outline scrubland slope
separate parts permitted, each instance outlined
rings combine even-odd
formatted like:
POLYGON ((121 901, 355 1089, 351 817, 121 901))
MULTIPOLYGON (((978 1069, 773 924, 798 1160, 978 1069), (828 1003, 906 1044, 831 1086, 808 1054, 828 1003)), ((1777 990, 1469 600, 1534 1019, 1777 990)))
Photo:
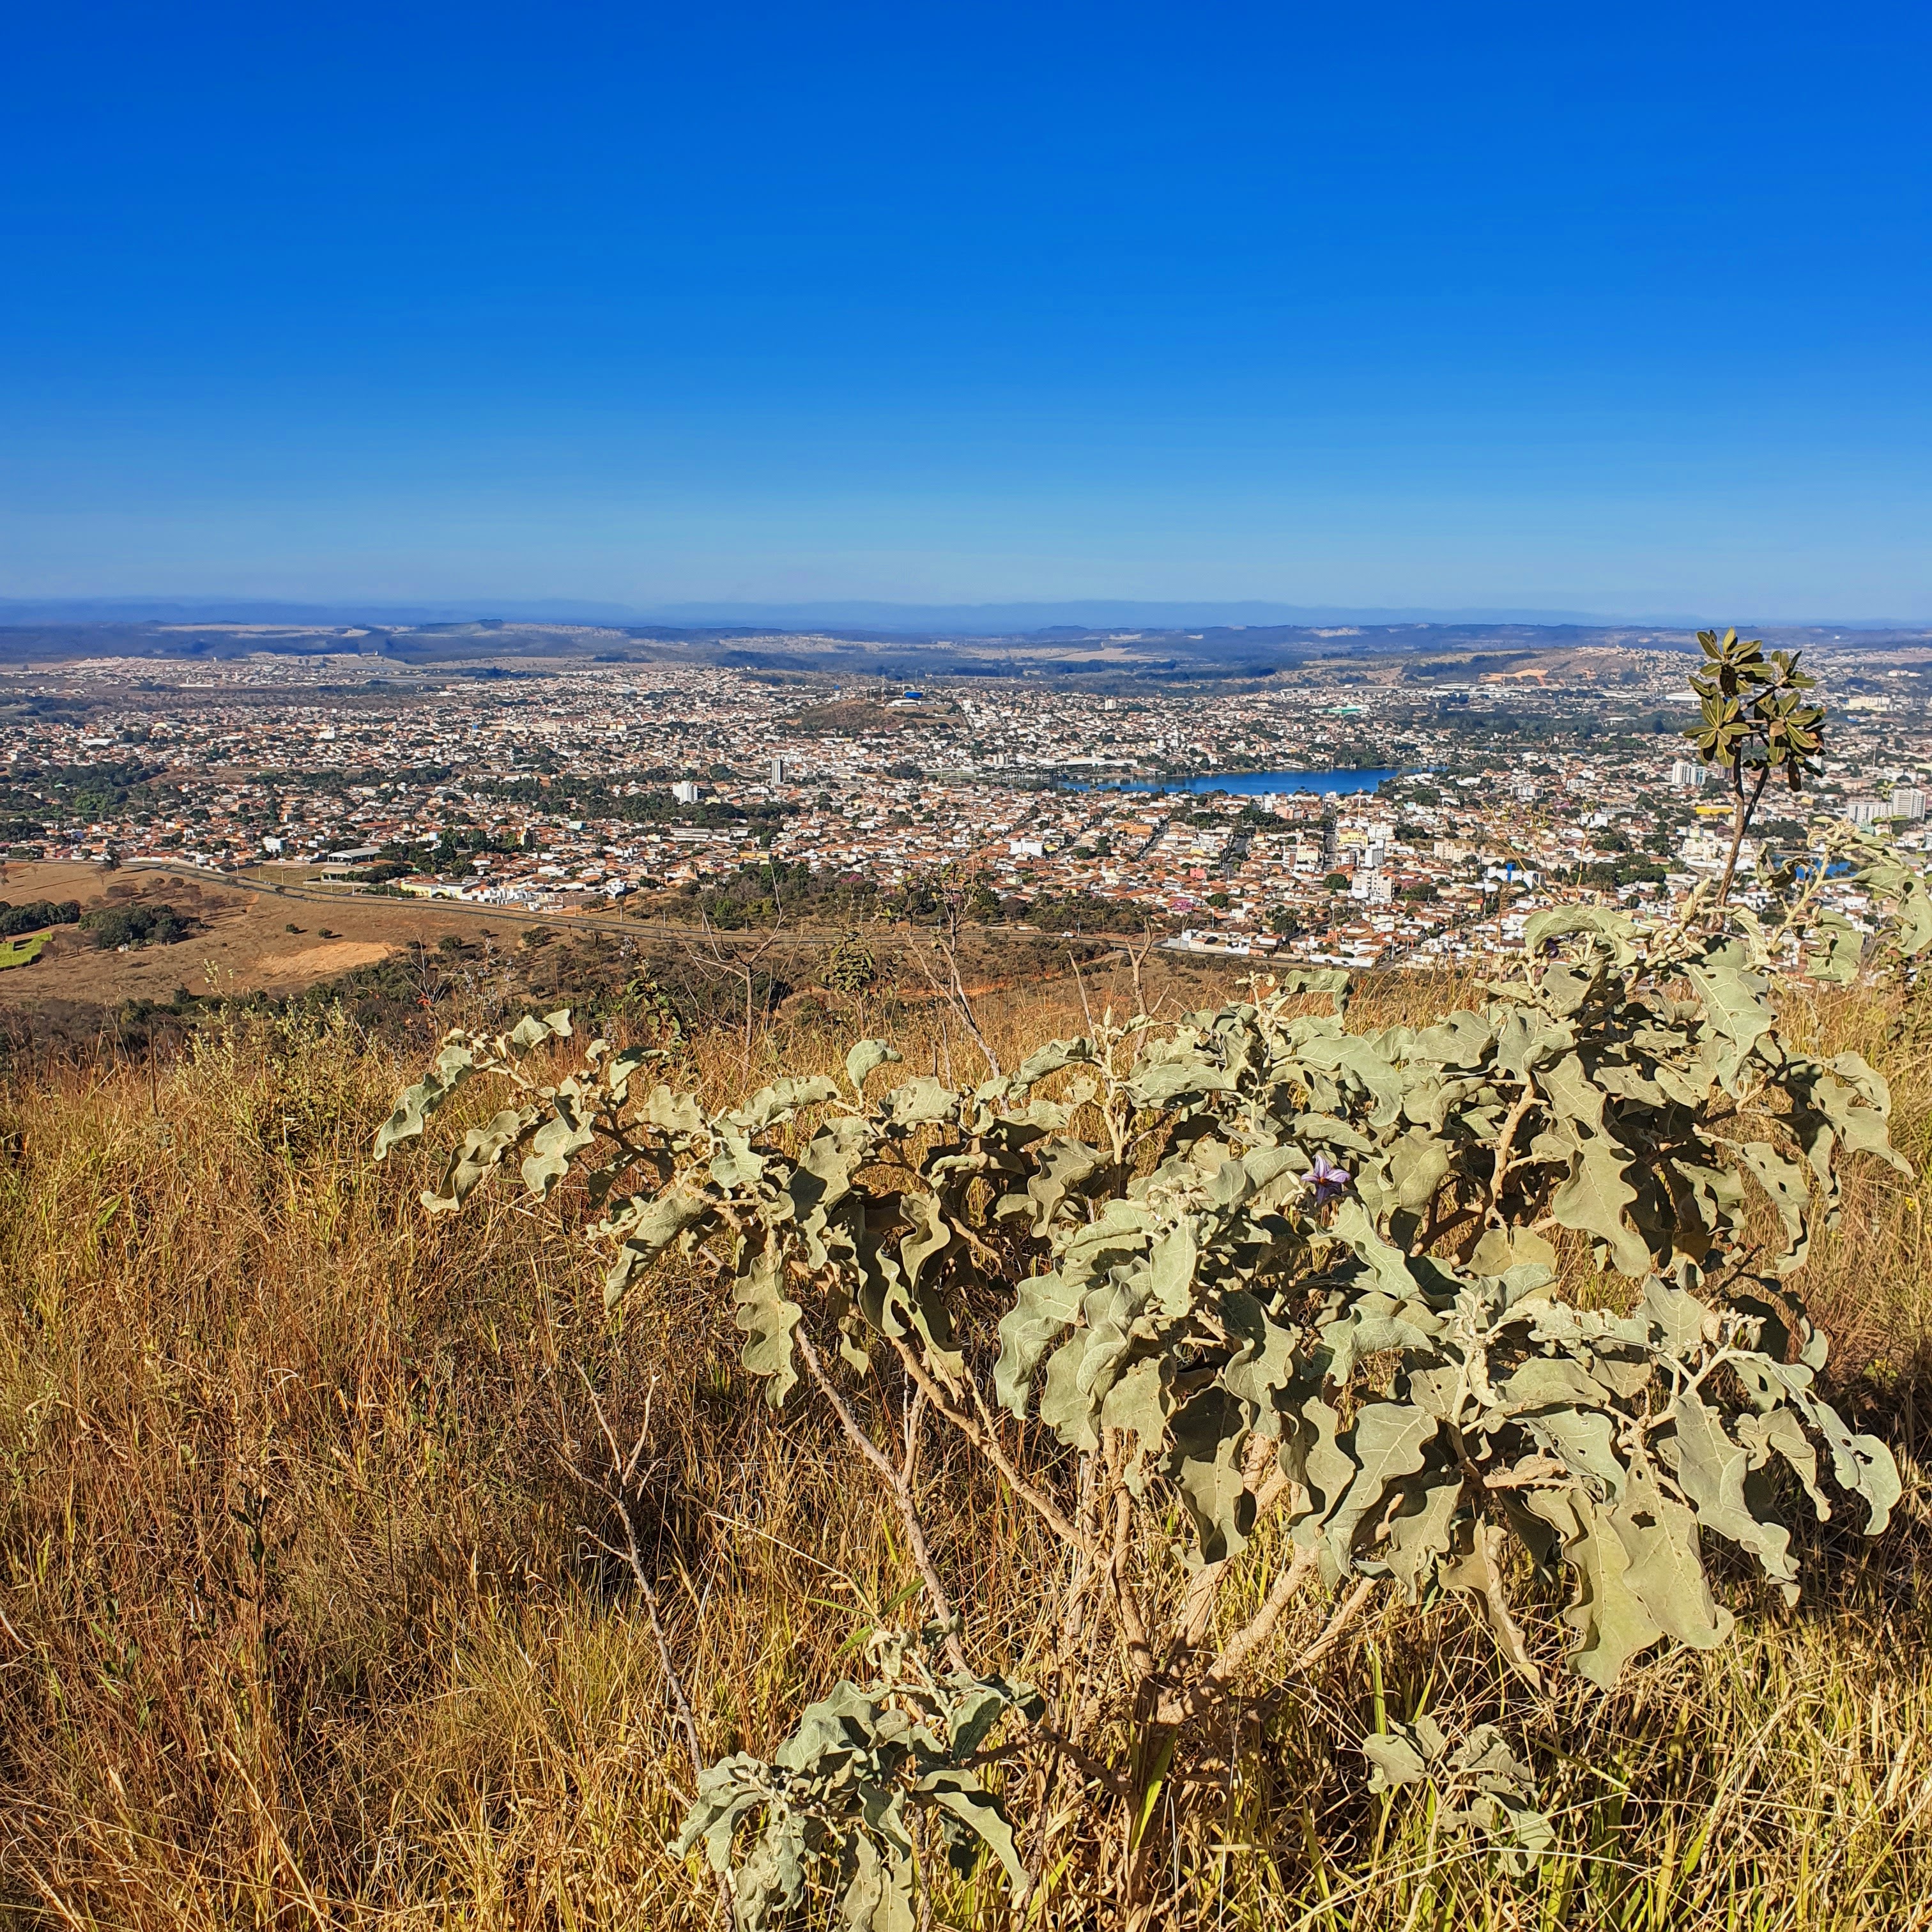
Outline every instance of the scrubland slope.
MULTIPOLYGON (((653 1634, 624 1566, 610 1556, 592 1385, 625 1442, 642 1432, 655 1472, 646 1552, 706 1756, 771 1745, 911 1577, 890 1509, 799 1399, 775 1415, 740 1369, 728 1304, 676 1264, 606 1318, 598 1257, 568 1236, 580 1202, 536 1214, 505 1192, 447 1221, 420 1214, 421 1158, 371 1165, 368 1140, 416 1057, 314 1018, 214 1028, 172 1064, 58 1071, 17 1084, 0 1118, 0 1445, 7 1472, 0 1589, 0 1909, 21 1925, 677 1926, 710 1922, 716 1899, 664 1850, 692 1783, 653 1634)), ((1726 1569, 1739 1633, 1720 1651, 1654 1657, 1606 1703, 1557 1688, 1539 1707, 1528 1741, 1563 1850, 1518 1883, 1413 1806, 1364 1796, 1355 1742, 1387 1706, 1455 1699, 1472 1720, 1500 1700, 1494 1642, 1461 1606, 1389 1610, 1366 1646, 1330 1658, 1316 1702, 1286 1710, 1259 1744, 1234 1754, 1208 1824, 1174 1842, 1172 1924, 1223 1926, 1908 1926, 1932 1912, 1932 1638, 1923 1599, 1932 1528, 1918 1441, 1932 1339, 1932 1274, 1920 1185, 1862 1162, 1842 1228, 1816 1246, 1802 1286, 1828 1331, 1841 1399, 1897 1450, 1907 1490, 1892 1531, 1870 1546, 1848 1526, 1811 1530, 1806 1595, 1792 1611, 1726 1569)), ((940 1563, 980 1573, 1023 1664, 1052 1555, 1006 1499, 964 1472, 940 1563)), ((1892 1081, 1894 1141, 1922 1177, 1932 1150, 1932 1056, 1894 1034, 1891 1007, 1852 995, 1798 1013, 1800 1030, 1865 1053, 1892 1081)), ((748 1070, 734 1039, 700 1043, 688 1075, 718 1098, 770 1074, 836 1066, 847 1042, 830 1031, 766 1042, 748 1070)), ((1082 1900, 1048 1885, 1018 1915, 990 1881, 940 1896, 937 1923, 1086 1924, 1082 1900)), ((1076 988, 1012 996, 989 1021, 1007 1040, 1040 1040, 1078 1017, 1076 988)), ((901 1040, 911 1066, 965 1055, 963 1041, 932 1032, 901 1040)))

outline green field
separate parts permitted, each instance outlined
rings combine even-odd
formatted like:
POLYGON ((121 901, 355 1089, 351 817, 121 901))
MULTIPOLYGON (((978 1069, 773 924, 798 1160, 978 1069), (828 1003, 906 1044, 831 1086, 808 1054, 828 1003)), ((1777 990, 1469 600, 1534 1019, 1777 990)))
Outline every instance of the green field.
POLYGON ((0 940, 0 970, 30 964, 39 957, 50 934, 46 932, 0 940))

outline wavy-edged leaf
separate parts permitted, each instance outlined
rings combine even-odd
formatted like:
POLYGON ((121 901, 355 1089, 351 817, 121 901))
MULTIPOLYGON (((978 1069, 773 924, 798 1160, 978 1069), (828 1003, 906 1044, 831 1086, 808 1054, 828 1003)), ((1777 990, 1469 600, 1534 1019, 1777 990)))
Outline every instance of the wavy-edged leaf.
POLYGON ((1441 1426, 1435 1416, 1404 1403, 1371 1402, 1358 1411, 1348 1441, 1348 1452, 1358 1472, 1325 1526, 1328 1544, 1336 1563, 1346 1570, 1350 1564, 1352 1546, 1357 1532, 1390 1486, 1424 1467, 1424 1450, 1441 1426))
POLYGON ((1692 1511, 1664 1496, 1648 1459, 1639 1456, 1631 1464, 1626 1496, 1610 1520, 1630 1559, 1623 1580, 1665 1636, 1696 1649, 1712 1648, 1727 1638, 1734 1619, 1712 1598, 1699 1551, 1698 1524, 1692 1511))
POLYGON ((1436 1575, 1438 1562, 1450 1551, 1456 1515, 1462 1497, 1465 1480, 1459 1471, 1444 1468, 1426 1471, 1398 1484, 1403 1499, 1392 1520, 1385 1558, 1390 1571, 1413 1603, 1436 1575))
POLYGON ((1579 1637, 1565 1660, 1572 1668, 1605 1691, 1612 1689, 1630 1660, 1659 1640, 1664 1634, 1626 1580, 1630 1557, 1608 1516, 1582 1490, 1534 1492, 1524 1499, 1528 1510, 1550 1524, 1562 1540, 1562 1556, 1577 1576, 1577 1598, 1562 1614, 1579 1637))
POLYGON ((568 1173, 573 1156, 594 1144, 597 1136, 587 1120, 574 1114, 569 1102, 559 1098, 556 1116, 536 1129, 530 1140, 530 1152, 522 1163, 521 1175, 526 1189, 532 1193, 543 1197, 568 1173))
POLYGON ((1626 1178, 1624 1165, 1610 1142, 1598 1140, 1581 1150, 1572 1172, 1552 1198, 1550 1211, 1558 1224, 1593 1235, 1604 1244, 1618 1270, 1634 1279, 1643 1279, 1651 1270, 1650 1250, 1627 1220, 1627 1210, 1638 1194, 1626 1178))
POLYGON ((882 1065, 901 1061, 902 1056, 898 1050, 884 1040, 869 1038, 858 1041, 848 1050, 845 1063, 848 1078, 856 1094, 862 1098, 866 1081, 871 1073, 882 1065))
POLYGON ((954 1114, 959 1097, 930 1075, 917 1075, 891 1091, 886 1096, 886 1105, 896 1124, 903 1127, 944 1120, 954 1114))
POLYGON ((784 1267, 782 1252, 769 1245, 754 1252, 734 1283, 734 1323, 746 1336, 740 1359, 747 1372, 766 1378, 766 1400, 771 1407, 778 1407, 796 1382, 793 1336, 804 1312, 800 1304, 789 1299, 784 1292, 784 1267))
POLYGON ((1523 1635, 1508 1600, 1503 1565, 1505 1538, 1500 1527, 1478 1518, 1461 1524, 1452 1559, 1442 1564, 1437 1574, 1444 1588, 1475 1594, 1482 1604, 1486 1618, 1508 1663, 1534 1686, 1541 1688, 1541 1676, 1528 1653, 1523 1635))
POLYGON ((421 1136, 428 1118, 478 1071, 473 1052, 466 1045, 452 1041, 442 1049, 428 1076, 400 1093, 391 1116, 380 1126, 374 1143, 374 1158, 381 1160, 394 1146, 421 1136))
POLYGON ((748 1135, 760 1132, 800 1108, 838 1100, 842 1095, 838 1083, 827 1076, 786 1076, 761 1089, 740 1108, 722 1117, 748 1135))
POLYGON ((1079 1290, 1057 1270, 1022 1278, 1017 1284, 1015 1304, 1000 1320, 997 1329, 1000 1346, 994 1370, 995 1399, 1016 1417, 1025 1418, 1032 1376, 1046 1353, 1079 1316, 1079 1290))
POLYGON ((688 1184, 679 1184, 652 1198, 634 1197, 615 1211, 605 1226, 620 1237, 620 1245, 605 1280, 604 1296, 607 1309, 614 1306, 627 1288, 637 1267, 706 1215, 715 1204, 712 1198, 688 1184))
POLYGON ((1768 1142, 1755 1142, 1737 1144, 1733 1150, 1766 1193, 1779 1216, 1784 1236, 1784 1251, 1779 1273, 1787 1272, 1802 1264, 1808 1248, 1806 1222, 1809 1198, 1804 1168, 1781 1156, 1768 1142))
POLYGON ((1757 1559, 1768 1579, 1789 1584, 1796 1579, 1796 1564, 1790 1554, 1790 1532, 1780 1522, 1761 1520, 1752 1513, 1746 1493, 1745 1479, 1750 1465, 1747 1451, 1730 1438, 1718 1418, 1695 1390, 1686 1388, 1672 1402, 1668 1412, 1675 1428, 1659 1444, 1662 1453, 1672 1461, 1677 1482, 1695 1509, 1697 1523, 1742 1547, 1757 1559))
POLYGON ((535 1110, 505 1109, 479 1126, 470 1129, 451 1156, 438 1188, 422 1193, 422 1206, 432 1213, 455 1210, 484 1179, 500 1165, 505 1156, 530 1135, 537 1123, 535 1110))
POLYGON ((694 1094, 675 1092, 667 1084, 661 1083, 653 1088, 638 1109, 639 1120, 674 1134, 695 1135, 703 1132, 706 1124, 705 1115, 694 1094))

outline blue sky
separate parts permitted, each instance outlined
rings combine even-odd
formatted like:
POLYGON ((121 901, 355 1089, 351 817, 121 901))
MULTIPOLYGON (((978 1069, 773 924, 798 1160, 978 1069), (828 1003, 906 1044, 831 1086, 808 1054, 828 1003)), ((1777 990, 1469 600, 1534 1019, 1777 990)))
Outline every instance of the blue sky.
POLYGON ((0 82, 0 597, 140 595, 670 602, 1135 598, 1932 620, 1932 8, 1171 6, 92 7, 16 12, 0 82))

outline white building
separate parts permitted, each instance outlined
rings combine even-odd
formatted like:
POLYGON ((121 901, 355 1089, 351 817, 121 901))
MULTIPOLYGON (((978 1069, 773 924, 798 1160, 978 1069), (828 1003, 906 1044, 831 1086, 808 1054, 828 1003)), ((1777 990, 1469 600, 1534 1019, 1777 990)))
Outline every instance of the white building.
POLYGON ((1392 898, 1392 884, 1388 873, 1366 867, 1356 871, 1349 887, 1349 896, 1368 904, 1388 904, 1392 898))
POLYGON ((697 781, 683 780, 673 784, 672 792, 674 800, 678 803, 688 806, 695 805, 699 800, 700 788, 697 781))
POLYGON ((1891 816, 1894 818, 1916 821, 1923 820, 1926 815, 1926 794, 1923 790, 1916 786, 1900 784, 1894 787, 1891 799, 1891 816))
POLYGON ((1673 762, 1670 768, 1669 781, 1672 788, 1682 790, 1701 790, 1708 783, 1709 768, 1700 761, 1680 759, 1673 762))

